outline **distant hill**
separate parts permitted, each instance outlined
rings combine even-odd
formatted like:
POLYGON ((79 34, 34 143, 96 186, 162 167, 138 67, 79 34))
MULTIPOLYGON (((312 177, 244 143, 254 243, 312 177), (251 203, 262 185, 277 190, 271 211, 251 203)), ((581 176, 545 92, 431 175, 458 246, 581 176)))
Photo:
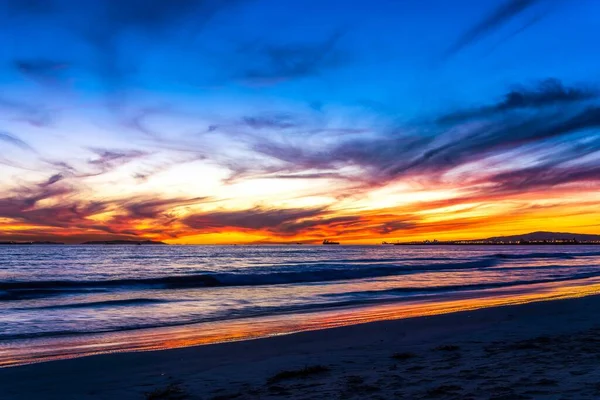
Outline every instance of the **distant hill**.
POLYGON ((147 240, 143 241, 127 240, 111 240, 107 241, 88 241, 81 244, 88 245, 166 245, 166 243, 158 241, 153 241, 147 240))
POLYGON ((485 239, 455 240, 447 241, 429 240, 391 243, 383 242, 383 244, 404 245, 574 245, 579 244, 600 245, 600 235, 588 234, 582 234, 563 232, 536 231, 530 233, 515 235, 490 237, 485 239))
POLYGON ((530 233, 517 235, 492 237, 481 240, 493 242, 521 241, 519 240, 530 241, 543 241, 564 240, 591 241, 600 241, 600 235, 586 234, 582 234, 562 232, 535 231, 530 233))

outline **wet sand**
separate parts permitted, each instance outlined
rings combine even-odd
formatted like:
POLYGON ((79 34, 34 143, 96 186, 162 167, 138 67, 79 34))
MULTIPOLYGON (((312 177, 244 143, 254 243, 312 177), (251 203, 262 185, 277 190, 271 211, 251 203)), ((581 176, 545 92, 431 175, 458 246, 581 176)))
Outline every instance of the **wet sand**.
POLYGON ((592 399, 600 396, 600 296, 589 296, 583 298, 549 301, 390 321, 384 321, 254 340, 149 352, 108 354, 0 369, 0 399, 188 399, 320 398, 495 399, 592 399))

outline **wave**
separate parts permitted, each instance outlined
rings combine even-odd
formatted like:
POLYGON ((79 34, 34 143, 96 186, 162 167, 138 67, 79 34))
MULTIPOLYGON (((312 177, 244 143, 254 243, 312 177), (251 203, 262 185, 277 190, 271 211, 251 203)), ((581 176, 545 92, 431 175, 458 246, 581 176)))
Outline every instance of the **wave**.
POLYGON ((104 301, 88 302, 55 305, 21 308, 24 310, 56 309, 92 308, 97 308, 119 306, 133 306, 157 304, 170 303, 175 301, 171 300, 167 300, 147 298, 135 298, 131 299, 109 300, 104 301))
POLYGON ((503 260, 520 259, 548 258, 553 259, 572 259, 580 257, 595 257, 600 256, 600 252, 575 253, 561 252, 557 252, 553 253, 530 253, 518 254, 512 253, 499 253, 488 256, 490 258, 503 260))
POLYGON ((360 291, 325 294, 324 297, 341 297, 352 296, 367 297, 391 295, 421 294, 445 292, 454 292, 482 290, 518 286, 523 286, 548 283, 564 282, 599 277, 600 271, 595 272, 583 273, 567 276, 561 276, 552 278, 498 282, 462 285, 453 285, 426 287, 407 287, 379 290, 360 291))
MULTIPOLYGON (((404 301, 410 301, 430 299, 434 296, 449 293, 458 295, 470 292, 478 292, 477 296, 483 296, 479 291, 516 287, 524 287, 517 292, 530 291, 529 285, 541 284, 592 278, 600 276, 600 271, 592 273, 583 273, 571 276, 559 277, 552 279, 542 279, 463 285, 450 285, 424 288, 416 286, 382 290, 362 291, 325 294, 323 298, 335 299, 339 300, 306 304, 257 307, 241 310, 234 310, 209 316, 188 318, 177 321, 143 322, 137 324, 108 327, 100 327, 85 329, 61 330, 37 332, 9 333, 0 333, 0 340, 13 340, 63 336, 95 334, 102 333, 128 331, 143 329, 179 326, 200 323, 294 313, 301 313, 336 308, 363 306, 374 304, 396 303, 404 301)), ((103 306, 169 302, 179 300, 164 300, 140 298, 108 301, 81 303, 71 305, 40 307, 47 308, 93 307, 103 306)))
POLYGON ((364 266, 360 268, 326 268, 295 271, 259 273, 211 273, 151 278, 85 281, 64 280, 44 281, 8 281, 0 282, 0 300, 15 300, 56 295, 81 291, 98 291, 122 288, 159 289, 184 289, 202 287, 242 286, 252 286, 286 284, 321 282, 373 278, 409 274, 417 272, 438 271, 488 268, 496 265, 497 261, 490 259, 453 263, 433 264, 418 266, 378 265, 364 266))
POLYGON ((28 288, 13 289, 0 289, 0 301, 23 300, 57 296, 68 294, 70 293, 75 294, 79 294, 83 292, 88 293, 99 293, 108 291, 108 289, 94 288, 66 288, 62 287, 50 288, 28 288))
MULTIPOLYGON (((437 257, 388 257, 366 258, 354 258, 326 260, 316 260, 298 261, 276 265, 279 267, 297 267, 315 265, 320 265, 332 267, 366 264, 377 264, 396 263, 420 261, 443 261, 456 262, 457 257, 441 256, 437 257)), ((485 259, 509 260, 514 259, 535 259, 544 258, 567 259, 572 259, 580 257, 595 257, 600 256, 600 252, 573 253, 565 252, 546 252, 544 253, 498 253, 486 255, 485 253, 480 254, 478 258, 485 259)))
POLYGON ((108 280, 78 280, 12 281, 0 281, 0 301, 22 300, 82 293, 106 292, 122 289, 185 289, 206 287, 249 286, 306 283, 312 283, 385 277, 423 272, 458 270, 472 270, 489 268, 510 260, 536 259, 571 259, 581 257, 600 257, 600 252, 571 253, 559 252, 511 254, 510 253, 483 254, 474 260, 453 261, 449 258, 437 257, 422 259, 432 262, 419 265, 402 265, 402 262, 421 260, 420 258, 370 258, 351 260, 333 260, 329 262, 296 263, 290 264, 272 265, 270 271, 262 272, 253 269, 249 272, 211 272, 183 275, 145 278, 131 278, 108 280))
POLYGON ((293 313, 299 313, 336 308, 357 306, 382 302, 378 299, 367 300, 361 299, 339 301, 296 305, 278 306, 253 307, 242 311, 238 310, 232 310, 210 316, 187 318, 177 321, 165 321, 141 323, 126 325, 107 327, 94 327, 83 329, 61 330, 33 332, 13 333, 0 333, 0 340, 13 340, 78 335, 128 331, 153 328, 161 328, 227 320, 232 320, 293 313))

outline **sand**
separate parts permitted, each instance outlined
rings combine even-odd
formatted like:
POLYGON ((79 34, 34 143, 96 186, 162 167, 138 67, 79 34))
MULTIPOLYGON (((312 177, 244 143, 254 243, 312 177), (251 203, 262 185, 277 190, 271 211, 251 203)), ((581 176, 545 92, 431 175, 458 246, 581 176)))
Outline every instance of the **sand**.
POLYGON ((600 397, 600 295, 581 298, 541 302, 442 315, 371 323, 248 341, 148 352, 109 354, 0 369, 0 399, 224 399, 257 399, 280 398, 303 399, 392 399, 595 399, 600 397))

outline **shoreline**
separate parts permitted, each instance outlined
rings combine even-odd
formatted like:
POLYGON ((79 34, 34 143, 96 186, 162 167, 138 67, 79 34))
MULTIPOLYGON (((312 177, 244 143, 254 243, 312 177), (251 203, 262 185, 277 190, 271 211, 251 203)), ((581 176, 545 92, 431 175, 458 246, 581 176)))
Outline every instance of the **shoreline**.
MULTIPOLYGON (((42 398, 47 399, 89 398, 100 399, 140 399, 147 392, 171 386, 189 394, 190 398, 253 398, 286 392, 289 398, 327 396, 344 392, 350 398, 363 390, 371 390, 382 398, 392 398, 392 393, 425 393, 441 386, 439 374, 448 368, 434 369, 447 364, 458 371, 442 377, 447 382, 445 390, 478 393, 476 388, 468 388, 460 371, 470 371, 471 381, 479 379, 488 382, 495 373, 503 376, 491 380, 505 382, 504 389, 513 378, 523 381, 526 368, 528 357, 518 365, 510 360, 526 355, 534 361, 541 379, 546 379, 552 392, 581 379, 596 379, 596 370, 586 371, 587 354, 600 356, 600 336, 589 330, 600 327, 600 318, 595 312, 600 304, 600 295, 589 295, 584 297, 542 301, 427 316, 373 322, 242 341, 152 351, 105 354, 0 369, 0 386, 6 399, 42 398), (313 376, 286 380, 276 385, 269 380, 282 371, 302 370, 305 366, 324 366, 326 370, 313 376), (568 382, 562 377, 546 377, 552 368, 564 370, 561 357, 566 357, 573 367, 568 382), (496 364, 508 363, 509 370, 504 371, 493 367, 477 376, 477 371, 490 356, 490 347, 496 364), (559 344, 568 340, 572 349, 588 346, 586 354, 569 350, 559 344), (413 375, 418 381, 408 384, 399 378, 413 375), (540 338, 543 343, 527 345, 520 342, 540 338), (543 350, 544 363, 531 355, 543 350), (405 359, 392 359, 393 354, 405 359)), ((582 386, 593 399, 599 389, 590 383, 582 386)), ((545 389, 534 389, 522 382, 525 392, 545 389)), ((511 392, 517 399, 519 384, 511 392)))

